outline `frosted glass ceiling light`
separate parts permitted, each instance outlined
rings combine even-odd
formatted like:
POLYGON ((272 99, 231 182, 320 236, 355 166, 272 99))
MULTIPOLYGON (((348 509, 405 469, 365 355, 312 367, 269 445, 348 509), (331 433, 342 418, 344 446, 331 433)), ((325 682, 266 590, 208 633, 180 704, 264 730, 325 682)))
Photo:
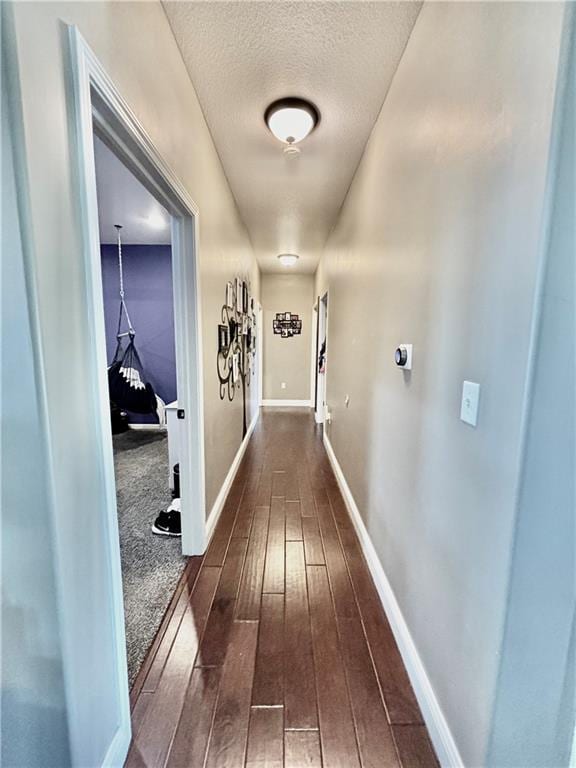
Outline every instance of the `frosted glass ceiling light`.
POLYGON ((289 267, 293 266, 298 262, 299 256, 295 254, 281 254, 277 257, 282 265, 282 266, 289 267))
POLYGON ((306 100, 294 97, 290 97, 275 101, 268 107, 265 113, 265 121, 273 135, 288 146, 285 151, 308 136, 318 123, 320 118, 319 113, 315 106, 306 100))

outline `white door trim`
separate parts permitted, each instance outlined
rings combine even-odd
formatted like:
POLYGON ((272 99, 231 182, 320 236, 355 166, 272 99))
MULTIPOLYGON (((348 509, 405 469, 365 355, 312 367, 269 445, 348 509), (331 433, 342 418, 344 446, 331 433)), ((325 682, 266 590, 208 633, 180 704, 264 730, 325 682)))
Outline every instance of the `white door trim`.
MULTIPOLYGON (((317 389, 316 393, 315 422, 323 425, 326 419, 327 403, 327 364, 323 374, 318 374, 318 358, 315 362, 316 385, 317 389)), ((317 320, 318 328, 317 334, 318 342, 318 353, 322 344, 322 335, 326 341, 326 356, 328 352, 328 290, 318 298, 317 320)))
POLYGON ((264 329, 263 310, 261 303, 259 301, 257 311, 257 355, 258 377, 258 406, 262 406, 263 400, 263 351, 264 347, 263 340, 264 329))
MULTIPOLYGON (((183 440, 182 461, 189 471, 182 474, 182 498, 189 511, 182 514, 182 545, 184 554, 199 554, 204 551, 206 538, 201 322, 198 252, 198 209, 182 184, 163 160, 144 129, 76 27, 68 26, 68 36, 72 82, 70 106, 70 130, 75 139, 76 187, 81 215, 80 226, 83 244, 83 259, 86 277, 86 298, 90 332, 89 345, 95 377, 93 395, 99 415, 99 428, 94 438, 99 448, 102 475, 106 491, 106 508, 101 511, 108 544, 108 569, 111 587, 114 640, 117 678, 116 685, 120 721, 102 765, 113 766, 124 764, 131 737, 130 711, 126 659, 124 617, 114 470, 109 409, 100 248, 93 141, 93 128, 172 215, 172 239, 177 376, 179 403, 186 413, 187 439, 183 440)), ((75 680, 67 680, 69 703, 69 729, 74 764, 82 764, 81 725, 74 721, 74 701, 83 694, 75 689, 75 680)), ((73 616, 65 616, 62 641, 65 649, 75 642, 73 616)), ((63 610, 72 609, 73 601, 66 598, 66 583, 64 578, 63 610)))
POLYGON ((317 312, 314 306, 311 311, 311 358, 310 381, 310 401, 313 408, 315 403, 316 374, 317 356, 317 329, 316 318, 317 312))

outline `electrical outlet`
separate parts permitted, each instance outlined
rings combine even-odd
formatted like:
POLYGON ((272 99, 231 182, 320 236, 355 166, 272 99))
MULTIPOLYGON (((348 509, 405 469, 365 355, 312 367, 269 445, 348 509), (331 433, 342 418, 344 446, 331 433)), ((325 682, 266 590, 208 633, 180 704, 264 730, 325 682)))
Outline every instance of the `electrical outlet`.
POLYGON ((286 382, 281 382, 281 389, 286 389, 286 382))
POLYGON ((464 381, 462 391, 461 412, 460 416, 461 420, 475 427, 477 424, 478 406, 479 402, 480 384, 468 381, 464 381))

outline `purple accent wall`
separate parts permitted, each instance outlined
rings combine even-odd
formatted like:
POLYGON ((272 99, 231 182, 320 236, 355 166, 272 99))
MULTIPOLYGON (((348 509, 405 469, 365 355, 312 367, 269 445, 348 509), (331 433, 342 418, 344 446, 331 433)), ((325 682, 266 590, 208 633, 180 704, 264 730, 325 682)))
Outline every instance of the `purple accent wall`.
MULTIPOLYGON (((122 245, 125 299, 136 334, 135 343, 149 380, 158 395, 167 403, 175 400, 177 395, 176 378, 174 322, 171 256, 171 247, 167 245, 122 245)), ((108 364, 112 361, 116 346, 116 336, 119 307, 119 281, 117 249, 116 245, 101 245, 104 307, 108 364)), ((130 414, 130 422, 135 423, 156 422, 155 417, 138 414, 130 414)))

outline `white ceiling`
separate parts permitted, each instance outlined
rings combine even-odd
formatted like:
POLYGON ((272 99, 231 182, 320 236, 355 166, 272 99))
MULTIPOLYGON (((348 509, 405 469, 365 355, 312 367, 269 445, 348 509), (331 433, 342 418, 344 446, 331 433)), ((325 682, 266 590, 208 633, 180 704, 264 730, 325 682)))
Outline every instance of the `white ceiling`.
POLYGON ((117 243, 115 224, 122 224, 122 242, 126 244, 171 244, 170 215, 155 199, 150 193, 99 138, 95 137, 94 142, 98 205, 101 244, 117 243))
POLYGON ((262 271, 283 270, 276 257, 284 251, 300 254, 299 271, 313 272, 348 189, 420 9, 421 2, 295 2, 280 0, 217 2, 163 0, 163 4, 200 101, 235 198, 248 228, 262 271), (288 158, 264 124, 263 114, 269 103, 283 96, 301 96, 310 100, 321 110, 321 125, 301 144, 301 155, 288 158))

